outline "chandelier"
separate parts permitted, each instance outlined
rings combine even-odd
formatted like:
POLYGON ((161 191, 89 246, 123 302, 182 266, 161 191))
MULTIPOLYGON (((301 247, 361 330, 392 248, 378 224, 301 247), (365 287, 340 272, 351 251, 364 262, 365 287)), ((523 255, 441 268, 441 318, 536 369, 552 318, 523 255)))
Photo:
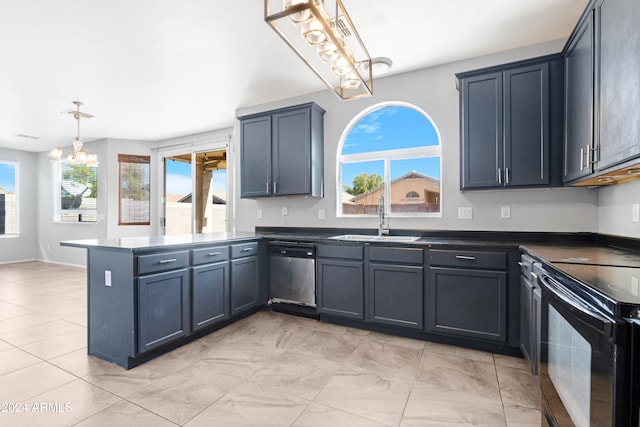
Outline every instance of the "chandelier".
MULTIPOLYGON (((72 153, 67 156, 66 161, 72 164, 85 164, 92 167, 98 166, 97 154, 83 150, 83 144, 80 138, 80 119, 83 118, 87 119, 95 117, 93 115, 81 112, 80 109, 82 102, 78 101, 73 101, 77 109, 68 111, 77 121, 77 134, 72 144, 73 148, 72 153)), ((57 147, 49 153, 49 157, 59 161, 62 157, 63 152, 61 147, 57 147)))
POLYGON ((372 95, 373 85, 371 59, 354 26, 341 0, 265 0, 265 20, 315 73, 342 100, 353 99, 372 95))

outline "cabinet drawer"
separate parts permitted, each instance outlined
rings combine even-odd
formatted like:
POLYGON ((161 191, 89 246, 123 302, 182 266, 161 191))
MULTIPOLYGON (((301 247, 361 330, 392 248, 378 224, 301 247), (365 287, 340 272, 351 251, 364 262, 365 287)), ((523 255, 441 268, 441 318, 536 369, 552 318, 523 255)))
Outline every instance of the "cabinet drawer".
POLYGON ((507 264, 507 257, 506 253, 477 251, 453 250, 430 250, 430 265, 435 266, 463 267, 487 269, 506 270, 507 264))
POLYGON ((167 252, 137 256, 137 263, 138 275, 164 271, 182 268, 189 265, 189 251, 179 251, 175 252, 167 252))
POLYGON ((375 261, 390 262, 402 264, 416 264, 420 265, 423 264, 423 249, 419 248, 406 248, 384 247, 369 246, 369 261, 375 261))
POLYGON ((258 242, 249 242, 251 243, 237 244, 231 246, 231 254, 233 259, 240 258, 255 255, 258 253, 258 242))
POLYGON ((344 259, 363 260, 364 258, 364 247, 355 245, 326 245, 322 244, 317 246, 317 256, 323 258, 333 258, 344 259))
POLYGON ((192 265, 206 264, 215 262, 224 261, 228 259, 229 250, 228 246, 219 246, 217 247, 210 247, 197 249, 193 249, 191 253, 192 255, 192 265))

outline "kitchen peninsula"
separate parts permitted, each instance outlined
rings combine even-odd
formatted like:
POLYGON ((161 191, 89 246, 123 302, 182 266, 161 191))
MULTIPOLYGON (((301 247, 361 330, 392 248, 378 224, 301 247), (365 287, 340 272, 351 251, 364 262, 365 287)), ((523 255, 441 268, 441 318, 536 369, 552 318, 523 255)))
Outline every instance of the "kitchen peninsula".
POLYGON ((60 245, 87 249, 88 287, 88 353, 128 369, 146 361, 169 349, 176 347, 225 325, 233 319, 241 318, 257 310, 260 293, 258 278, 260 244, 254 233, 212 233, 204 234, 64 241, 60 245))

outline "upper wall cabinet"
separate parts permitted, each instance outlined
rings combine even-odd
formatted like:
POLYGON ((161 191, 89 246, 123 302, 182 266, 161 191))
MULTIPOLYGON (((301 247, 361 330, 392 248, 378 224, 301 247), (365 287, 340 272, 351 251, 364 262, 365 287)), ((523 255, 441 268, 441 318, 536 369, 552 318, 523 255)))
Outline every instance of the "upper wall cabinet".
POLYGON ((279 196, 302 196, 323 197, 323 119, 325 111, 314 103, 301 105, 240 117, 241 137, 240 167, 241 179, 241 198, 253 198, 279 196))
POLYGON ((564 51, 566 71, 567 102, 565 112, 565 169, 564 180, 571 185, 593 185, 614 184, 638 177, 640 158, 640 75, 640 28, 637 24, 640 19, 640 3, 636 0, 592 0, 570 38, 564 51))
POLYGON ((556 183, 556 168, 551 166, 560 159, 561 153, 556 154, 551 151, 561 146, 562 130, 562 61, 560 55, 555 55, 458 74, 460 94, 461 132, 461 190, 510 187, 533 187, 548 186, 556 183))

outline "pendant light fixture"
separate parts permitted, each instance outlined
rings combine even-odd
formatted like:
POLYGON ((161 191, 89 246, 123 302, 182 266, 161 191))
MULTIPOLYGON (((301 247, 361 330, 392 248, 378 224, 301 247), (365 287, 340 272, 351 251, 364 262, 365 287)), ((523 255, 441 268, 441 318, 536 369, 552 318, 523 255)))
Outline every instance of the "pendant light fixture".
POLYGON ((340 0, 265 0, 265 20, 335 94, 342 100, 354 99, 373 95, 373 84, 371 59, 354 26, 352 21, 340 0))
MULTIPOLYGON (((79 101, 72 101, 76 106, 75 110, 68 111, 68 113, 73 115, 77 122, 77 134, 72 144, 73 149, 72 153, 67 156, 66 161, 73 164, 85 164, 92 167, 98 166, 97 154, 83 150, 83 144, 80 138, 80 119, 83 118, 87 119, 95 117, 94 116, 80 111, 80 107, 83 103, 79 101)), ((61 147, 57 147, 49 153, 49 157, 59 161, 62 157, 63 152, 61 147)))

